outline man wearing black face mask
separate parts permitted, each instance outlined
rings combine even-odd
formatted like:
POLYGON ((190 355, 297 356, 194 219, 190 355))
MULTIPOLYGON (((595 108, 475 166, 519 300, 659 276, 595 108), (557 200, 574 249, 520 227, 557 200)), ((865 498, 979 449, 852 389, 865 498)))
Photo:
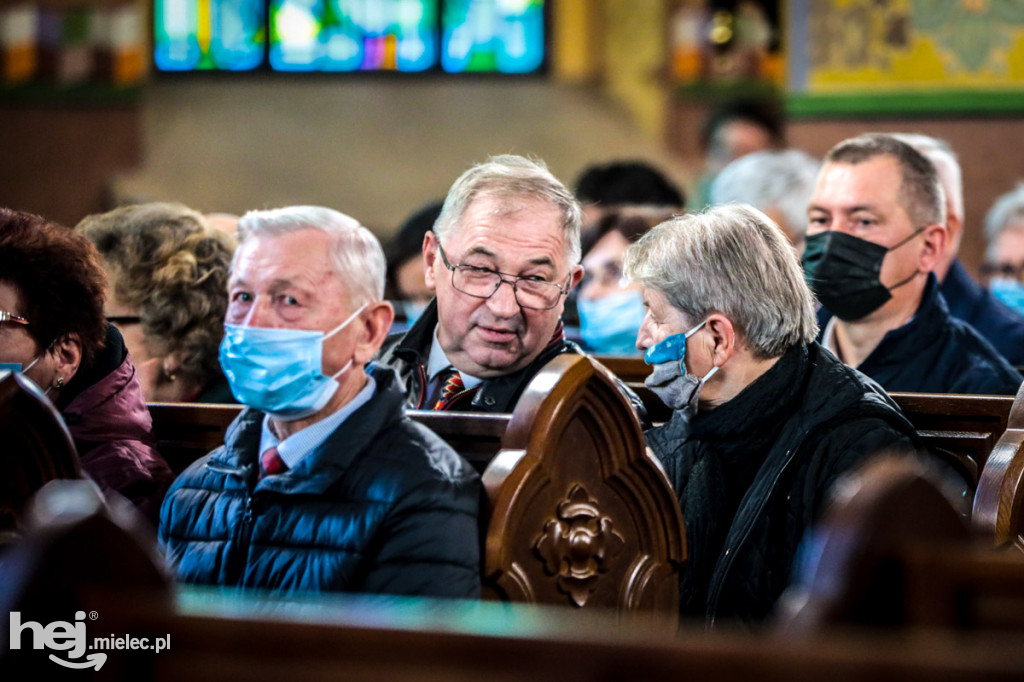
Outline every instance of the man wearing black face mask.
POLYGON ((890 135, 867 134, 841 142, 827 154, 808 208, 809 226, 803 261, 806 280, 824 308, 819 312, 820 342, 847 364, 875 379, 888 391, 989 394, 1015 394, 1023 378, 1001 355, 970 326, 950 316, 932 270, 943 252, 948 237, 945 225, 945 200, 934 165, 919 152, 890 135))

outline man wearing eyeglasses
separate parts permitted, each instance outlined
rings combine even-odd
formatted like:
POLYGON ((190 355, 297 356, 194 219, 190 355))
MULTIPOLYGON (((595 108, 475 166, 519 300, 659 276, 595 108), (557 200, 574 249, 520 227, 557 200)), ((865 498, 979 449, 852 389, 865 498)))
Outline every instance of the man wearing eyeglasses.
POLYGON ((499 155, 466 171, 452 186, 433 230, 424 237, 423 250, 426 283, 436 296, 420 319, 405 334, 389 337, 380 359, 397 370, 405 383, 409 408, 510 413, 531 378, 555 355, 580 350, 563 336, 561 317, 566 295, 582 278, 583 268, 579 265, 581 210, 572 193, 541 164, 519 156, 499 155))

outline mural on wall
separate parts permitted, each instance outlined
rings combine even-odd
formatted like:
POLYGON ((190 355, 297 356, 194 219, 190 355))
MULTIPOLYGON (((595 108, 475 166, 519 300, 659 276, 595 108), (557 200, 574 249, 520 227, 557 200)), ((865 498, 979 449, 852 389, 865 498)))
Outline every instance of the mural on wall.
POLYGON ((794 0, 791 4, 789 31, 789 87, 792 92, 814 94, 883 92, 984 90, 988 91, 1024 91, 1024 1, 1015 0, 794 0))

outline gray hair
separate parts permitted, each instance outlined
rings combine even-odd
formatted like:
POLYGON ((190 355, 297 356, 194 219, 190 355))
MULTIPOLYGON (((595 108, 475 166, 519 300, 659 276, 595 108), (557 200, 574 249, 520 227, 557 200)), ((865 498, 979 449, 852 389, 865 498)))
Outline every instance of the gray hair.
POLYGON ((820 166, 815 158, 799 150, 791 149, 779 151, 770 150, 751 153, 731 162, 716 176, 710 189, 710 199, 713 204, 742 203, 749 204, 763 211, 776 209, 780 212, 788 227, 803 238, 807 229, 807 207, 813 192, 820 166))
POLYGON ((948 203, 954 215, 962 221, 964 217, 964 208, 962 171, 956 155, 947 141, 927 135, 915 133, 891 133, 893 137, 911 146, 931 161, 936 169, 948 203))
POLYGON ((946 225, 945 194, 935 166, 927 157, 910 145, 889 134, 868 133, 839 142, 826 155, 825 162, 855 165, 882 156, 889 156, 895 159, 899 165, 901 181, 899 191, 900 204, 911 220, 915 228, 933 224, 946 225))
POLYGON ((711 206, 703 212, 674 218, 655 227, 627 249, 624 261, 624 274, 632 280, 659 291, 674 308, 681 312, 687 324, 695 324, 715 312, 726 315, 759 359, 779 357, 792 346, 811 342, 817 334, 813 297, 806 284, 798 257, 779 227, 760 211, 745 205, 711 206))
MULTIPOLYGON (((274 237, 309 229, 321 230, 332 238, 331 258, 338 276, 345 284, 350 293, 348 303, 353 306, 383 300, 386 267, 383 250, 377 238, 354 218, 329 208, 313 206, 292 206, 278 209, 246 212, 238 221, 238 242, 240 247, 250 237, 265 235, 274 237)), ((231 263, 233 268, 240 248, 231 263)))
POLYGON ((1017 220, 1024 220, 1024 183, 1020 183, 1015 189, 998 197, 986 215, 984 223, 984 231, 988 244, 986 256, 990 260, 995 260, 994 245, 999 235, 1007 229, 1011 223, 1017 220))
POLYGON ((474 166, 462 174, 451 187, 445 200, 440 214, 434 226, 434 231, 443 245, 451 235, 460 229, 462 217, 472 201, 480 196, 489 196, 507 200, 528 198, 542 200, 557 208, 561 216, 561 225, 567 249, 567 257, 570 268, 581 260, 580 236, 582 219, 582 210, 574 195, 550 172, 542 161, 529 159, 518 155, 499 155, 490 157, 486 162, 474 166))

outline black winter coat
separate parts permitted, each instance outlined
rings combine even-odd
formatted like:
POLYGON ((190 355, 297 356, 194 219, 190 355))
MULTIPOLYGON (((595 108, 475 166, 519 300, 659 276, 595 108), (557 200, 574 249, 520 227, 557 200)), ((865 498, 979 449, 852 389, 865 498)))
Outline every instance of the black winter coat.
POLYGON ((378 386, 372 398, 348 417, 328 439, 287 472, 258 481, 257 456, 264 414, 247 407, 228 429, 225 445, 194 463, 175 481, 161 508, 160 538, 180 580, 191 583, 258 588, 276 592, 331 591, 471 598, 480 596, 480 545, 477 516, 482 487, 474 470, 438 436, 405 416, 400 385, 391 369, 375 368, 372 374, 378 386))
POLYGON ((646 431, 648 443, 662 462, 679 498, 687 530, 688 560, 680 575, 681 616, 704 617, 710 627, 722 619, 754 623, 767 617, 790 579, 790 571, 801 539, 820 514, 835 478, 881 450, 913 451, 920 448, 915 431, 888 396, 874 382, 846 366, 816 343, 791 348, 775 365, 733 399, 712 409, 699 411, 687 429, 677 413, 668 424, 646 431))

